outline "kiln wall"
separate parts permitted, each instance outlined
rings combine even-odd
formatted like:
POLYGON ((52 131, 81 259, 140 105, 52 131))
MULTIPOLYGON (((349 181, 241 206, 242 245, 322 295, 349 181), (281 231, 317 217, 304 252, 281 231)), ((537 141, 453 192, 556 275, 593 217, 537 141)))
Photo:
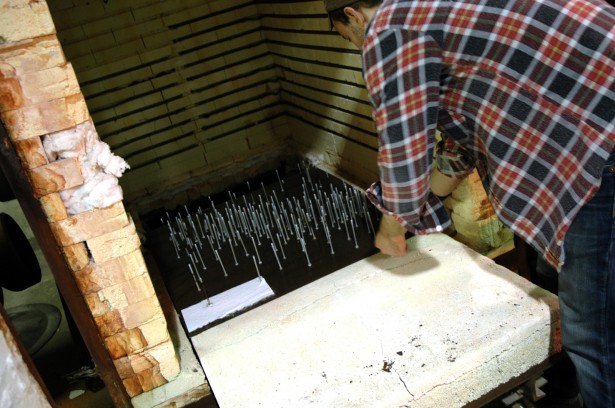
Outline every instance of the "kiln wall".
POLYGON ((289 131, 280 98, 278 72, 263 36, 257 9, 252 1, 236 0, 205 1, 200 0, 166 1, 137 0, 129 1, 51 1, 49 6, 67 57, 72 61, 98 133, 114 152, 126 159, 132 168, 121 181, 126 200, 132 202, 133 208, 163 201, 183 202, 186 194, 203 195, 277 165, 288 140, 289 131))
POLYGON ((362 80, 360 54, 330 29, 320 1, 288 2, 243 1, 207 1, 157 2, 146 0, 129 2, 51 1, 49 6, 66 55, 73 65, 99 135, 120 156, 127 160, 132 169, 121 180, 127 202, 169 200, 169 193, 181 196, 172 200, 180 203, 186 190, 193 190, 190 194, 208 194, 252 174, 255 166, 261 171, 272 167, 284 155, 297 153, 336 168, 364 184, 376 178, 375 158, 377 141, 366 93, 362 80), (199 176, 211 175, 207 183, 195 181, 199 176))
MULTIPOLYGON (((172 208, 191 199, 221 191, 226 187, 279 165, 280 160, 293 155, 303 156, 364 188, 379 177, 376 164, 377 137, 362 77, 360 52, 330 29, 321 1, 203 0, 168 1, 138 0, 127 2, 116 1, 57 0, 48 4, 67 57, 72 63, 100 137, 111 146, 113 152, 127 160, 132 168, 120 179, 127 207, 138 214, 161 204, 172 208)), ((498 221, 488 203, 477 176, 473 175, 463 190, 446 203, 453 212, 459 240, 483 252, 502 245, 512 236, 498 221)))
POLYGON ((303 2, 259 2, 258 7, 262 20, 262 25, 269 49, 280 74, 281 96, 292 132, 292 137, 296 151, 316 162, 331 168, 364 187, 379 177, 376 165, 377 137, 362 76, 360 52, 331 29, 321 1, 303 2))

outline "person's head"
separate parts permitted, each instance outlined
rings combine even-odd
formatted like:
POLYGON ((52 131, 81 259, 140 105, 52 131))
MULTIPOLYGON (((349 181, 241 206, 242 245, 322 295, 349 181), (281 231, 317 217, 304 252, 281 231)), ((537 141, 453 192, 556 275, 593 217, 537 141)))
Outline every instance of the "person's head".
POLYGON ((361 48, 365 35, 365 31, 369 22, 375 11, 382 2, 382 0, 324 0, 325 10, 328 14, 332 25, 343 38, 353 43, 357 48, 361 48))

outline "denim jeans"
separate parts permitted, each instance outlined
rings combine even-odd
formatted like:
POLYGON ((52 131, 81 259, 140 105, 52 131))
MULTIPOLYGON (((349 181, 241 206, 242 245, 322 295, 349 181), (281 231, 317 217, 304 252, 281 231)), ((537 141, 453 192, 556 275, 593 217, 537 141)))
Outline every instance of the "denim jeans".
POLYGON ((612 154, 604 168, 603 177, 600 189, 592 200, 584 206, 573 222, 565 238, 566 259, 559 276, 559 294, 563 345, 575 366, 582 397, 587 408, 615 408, 615 204, 615 154, 612 154))

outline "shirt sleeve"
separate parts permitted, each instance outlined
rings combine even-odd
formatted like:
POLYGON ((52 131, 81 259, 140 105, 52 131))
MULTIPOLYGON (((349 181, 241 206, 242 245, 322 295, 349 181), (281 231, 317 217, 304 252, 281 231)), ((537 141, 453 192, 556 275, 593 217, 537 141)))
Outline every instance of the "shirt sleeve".
POLYGON ((474 167, 474 161, 471 155, 464 146, 463 142, 470 139, 470 132, 467 127, 463 116, 452 113, 442 109, 439 113, 438 120, 438 127, 442 135, 442 140, 437 144, 436 151, 436 164, 441 173, 454 178, 463 178, 473 171, 474 167))
POLYGON ((464 178, 470 174, 474 167, 472 162, 468 157, 466 150, 457 142, 453 139, 446 137, 436 145, 436 164, 441 173, 447 176, 460 179, 464 178))
POLYGON ((397 29, 388 29, 375 32, 368 31, 362 52, 365 79, 373 109, 373 115, 379 139, 378 164, 381 181, 372 185, 367 192, 368 199, 383 213, 394 216, 406 229, 415 234, 423 234, 441 231, 450 225, 448 213, 438 198, 430 193, 429 180, 434 151, 439 102, 441 63, 441 51, 436 41, 424 34, 397 29))

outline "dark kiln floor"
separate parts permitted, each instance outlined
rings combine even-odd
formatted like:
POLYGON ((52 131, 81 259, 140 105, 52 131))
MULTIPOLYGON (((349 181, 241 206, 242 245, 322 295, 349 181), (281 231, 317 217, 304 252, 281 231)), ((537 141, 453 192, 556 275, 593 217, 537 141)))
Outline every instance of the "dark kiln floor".
POLYGON ((257 277, 260 272, 277 297, 283 295, 332 272, 375 253, 373 245, 373 227, 378 225, 379 212, 364 198, 362 193, 341 180, 313 167, 300 167, 293 173, 279 177, 280 172, 276 171, 234 187, 216 197, 207 197, 199 202, 189 203, 174 212, 158 212, 157 226, 147 232, 147 246, 151 250, 163 277, 164 282, 178 312, 205 299, 227 290, 257 277))

